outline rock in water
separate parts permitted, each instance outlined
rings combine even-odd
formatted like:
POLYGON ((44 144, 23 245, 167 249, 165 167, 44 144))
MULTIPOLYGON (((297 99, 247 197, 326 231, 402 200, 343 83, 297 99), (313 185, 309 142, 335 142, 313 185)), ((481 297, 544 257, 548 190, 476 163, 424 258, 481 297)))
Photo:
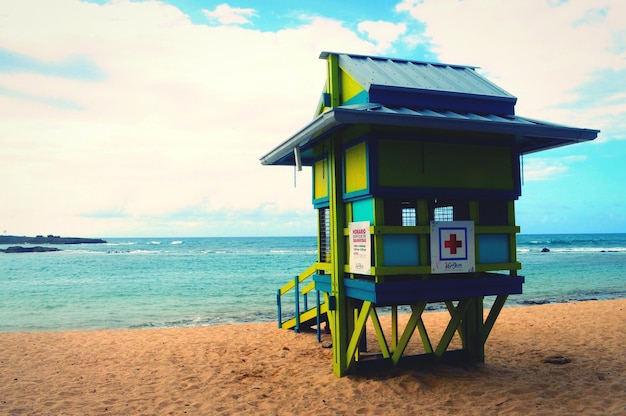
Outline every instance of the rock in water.
POLYGON ((0 249, 3 253, 21 253, 44 252, 49 252, 60 251, 60 249, 53 247, 45 247, 39 246, 29 247, 15 246, 11 246, 6 249, 0 249))

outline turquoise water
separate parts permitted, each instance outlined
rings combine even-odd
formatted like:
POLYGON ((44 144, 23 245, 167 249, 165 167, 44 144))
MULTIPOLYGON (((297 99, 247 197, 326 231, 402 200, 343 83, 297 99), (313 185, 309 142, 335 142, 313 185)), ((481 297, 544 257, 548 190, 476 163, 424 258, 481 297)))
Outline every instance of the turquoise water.
MULTIPOLYGON (((84 330, 209 325, 227 323, 270 321, 276 320, 276 290, 316 261, 317 246, 315 237, 200 238, 110 239, 108 244, 59 245, 61 252, 10 254, 0 253, 0 331, 84 330)), ((511 296, 508 305, 574 301, 578 300, 626 298, 626 234, 585 234, 581 235, 518 235, 518 259, 523 265, 522 275, 526 276, 523 295, 511 296), (551 252, 541 253, 542 248, 548 248, 551 252)))

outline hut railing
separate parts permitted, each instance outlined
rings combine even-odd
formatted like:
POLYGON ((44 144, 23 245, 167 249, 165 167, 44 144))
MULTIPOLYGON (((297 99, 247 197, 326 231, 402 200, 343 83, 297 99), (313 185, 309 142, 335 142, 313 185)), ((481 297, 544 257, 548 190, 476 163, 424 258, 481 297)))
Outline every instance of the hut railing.
POLYGON ((325 308, 321 301, 321 295, 319 291, 315 290, 315 283, 311 278, 316 274, 320 272, 328 272, 331 267, 331 263, 316 262, 304 271, 296 276, 279 289, 277 291, 277 302, 278 328, 293 328, 295 332, 299 332, 304 321, 311 322, 311 316, 316 317, 315 323, 318 329, 318 339, 321 337, 320 332, 320 317, 325 312, 325 308), (283 320, 283 297, 287 295, 292 295, 294 307, 293 312, 293 316, 283 320), (309 295, 315 292, 315 305, 309 308, 309 295))

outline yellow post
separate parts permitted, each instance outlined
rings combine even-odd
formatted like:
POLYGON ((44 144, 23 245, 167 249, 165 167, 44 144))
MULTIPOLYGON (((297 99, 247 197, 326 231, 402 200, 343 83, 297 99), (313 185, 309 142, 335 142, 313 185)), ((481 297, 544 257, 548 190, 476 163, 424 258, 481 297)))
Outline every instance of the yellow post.
POLYGON ((332 325, 333 355, 333 371, 338 377, 347 374, 349 360, 347 355, 348 347, 349 320, 352 316, 352 311, 349 311, 344 288, 344 271, 346 247, 345 239, 343 230, 344 226, 345 208, 342 199, 342 167, 340 139, 333 137, 329 152, 330 182, 330 194, 329 203, 330 215, 331 259, 332 264, 331 271, 331 294, 334 311, 331 316, 334 321, 332 325))

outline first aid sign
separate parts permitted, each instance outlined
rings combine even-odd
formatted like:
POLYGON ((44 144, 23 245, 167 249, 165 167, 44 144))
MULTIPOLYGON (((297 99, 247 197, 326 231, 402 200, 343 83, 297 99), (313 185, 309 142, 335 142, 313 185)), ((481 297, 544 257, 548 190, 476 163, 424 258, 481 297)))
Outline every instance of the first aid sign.
POLYGON ((433 274, 444 273, 467 273, 475 271, 474 232, 474 221, 432 221, 430 237, 431 241, 431 270, 433 274))

